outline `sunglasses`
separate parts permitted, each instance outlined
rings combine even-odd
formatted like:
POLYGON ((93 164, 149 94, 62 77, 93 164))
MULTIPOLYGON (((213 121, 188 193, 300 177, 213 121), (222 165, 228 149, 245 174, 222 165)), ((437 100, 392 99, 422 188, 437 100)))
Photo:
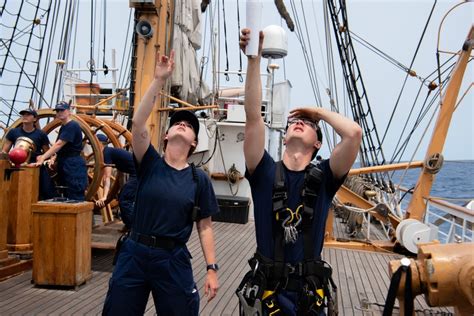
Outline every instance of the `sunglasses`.
POLYGON ((307 126, 308 126, 317 131, 318 129, 318 124, 313 121, 310 120, 305 118, 289 118, 287 122, 287 128, 291 125, 293 124, 300 123, 300 122, 307 126))
POLYGON ((193 127, 189 122, 185 121, 181 121, 174 123, 173 126, 177 126, 182 124, 194 131, 194 128, 193 127))

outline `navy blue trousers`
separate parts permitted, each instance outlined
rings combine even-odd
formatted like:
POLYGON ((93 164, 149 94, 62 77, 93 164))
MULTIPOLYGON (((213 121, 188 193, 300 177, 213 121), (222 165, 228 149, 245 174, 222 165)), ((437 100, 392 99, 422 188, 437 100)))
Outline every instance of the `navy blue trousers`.
POLYGON ((150 292, 152 292, 157 315, 190 315, 197 316, 199 312, 199 295, 193 277, 190 254, 186 247, 178 247, 170 250, 151 248, 136 242, 128 238, 123 244, 109 284, 109 288, 104 304, 103 315, 143 315, 145 310, 150 292))
POLYGON ((84 158, 80 156, 74 156, 72 157, 58 157, 58 174, 60 185, 68 187, 65 191, 65 197, 72 200, 85 201, 85 191, 87 187, 88 182, 87 175, 87 169, 84 158))
POLYGON ((46 166, 42 165, 40 168, 39 185, 39 200, 43 200, 50 199, 58 195, 55 188, 54 183, 49 174, 46 166))

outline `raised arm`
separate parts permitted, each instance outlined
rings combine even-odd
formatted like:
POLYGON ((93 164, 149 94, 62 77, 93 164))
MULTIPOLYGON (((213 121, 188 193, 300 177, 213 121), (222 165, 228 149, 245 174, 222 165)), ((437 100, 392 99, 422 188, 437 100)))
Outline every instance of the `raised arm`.
POLYGON ((132 143, 134 154, 138 162, 140 163, 150 143, 150 136, 146 126, 146 122, 151 112, 161 90, 170 76, 174 68, 174 51, 172 50, 169 57, 164 55, 162 57, 158 52, 156 55, 156 63, 154 77, 141 101, 137 110, 134 114, 132 128, 132 143))
MULTIPOLYGON (((262 87, 260 73, 261 50, 263 41, 263 33, 260 31, 259 44, 259 54, 256 58, 249 57, 248 60, 245 87, 245 105, 246 120, 245 129, 244 154, 247 168, 250 173, 253 172, 260 161, 264 153, 265 129, 263 119, 261 115, 262 93, 262 87)), ((240 44, 241 49, 244 50, 248 43, 250 31, 249 29, 244 29, 241 31, 240 44)))
POLYGON ((290 116, 301 116, 308 117, 315 121, 323 121, 330 125, 341 138, 341 140, 335 147, 330 156, 330 167, 335 178, 341 178, 350 170, 357 156, 361 141, 362 131, 358 124, 342 115, 336 112, 333 112, 323 108, 316 107, 314 108, 301 108, 290 111, 290 116))

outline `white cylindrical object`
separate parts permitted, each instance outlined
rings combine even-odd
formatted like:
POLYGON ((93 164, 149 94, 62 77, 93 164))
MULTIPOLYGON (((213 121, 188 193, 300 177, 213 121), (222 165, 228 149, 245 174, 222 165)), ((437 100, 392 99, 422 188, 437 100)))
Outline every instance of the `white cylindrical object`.
POLYGON ((264 40, 262 50, 262 57, 275 59, 282 58, 287 56, 288 48, 288 40, 287 35, 283 28, 279 26, 275 25, 270 25, 265 27, 263 31, 264 35, 264 40))
POLYGON ((258 56, 259 40, 259 33, 261 30, 261 20, 263 5, 261 1, 257 0, 247 0, 246 5, 246 22, 247 26, 250 30, 250 38, 246 48, 245 52, 247 56, 258 56))

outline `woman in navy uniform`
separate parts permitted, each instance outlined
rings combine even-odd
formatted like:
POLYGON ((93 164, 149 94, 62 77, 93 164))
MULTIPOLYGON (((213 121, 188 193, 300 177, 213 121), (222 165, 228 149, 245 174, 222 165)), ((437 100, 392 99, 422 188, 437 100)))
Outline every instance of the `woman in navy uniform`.
POLYGON ((128 181, 121 188, 118 199, 120 211, 120 216, 125 226, 126 230, 130 230, 133 216, 133 211, 137 187, 138 183, 132 153, 124 149, 108 147, 107 145, 108 139, 104 134, 98 134, 97 136, 103 147, 103 154, 105 166, 104 171, 103 182, 104 186, 103 191, 103 197, 96 201, 96 205, 100 207, 104 207, 110 188, 110 180, 112 173, 112 164, 118 170, 129 175, 128 181))
MULTIPOLYGON (((50 143, 47 134, 40 129, 36 127, 37 113, 34 109, 28 108, 20 111, 22 122, 21 126, 10 130, 5 137, 5 140, 2 148, 2 152, 8 152, 16 142, 19 137, 26 137, 32 140, 35 145, 35 151, 32 152, 28 163, 35 163, 38 156, 47 151, 50 147, 50 143)), ((55 196, 55 189, 52 181, 47 171, 45 166, 41 165, 40 168, 39 193, 39 200, 49 199, 55 196)))
POLYGON ((78 123, 71 118, 70 105, 66 102, 60 102, 55 106, 56 116, 61 122, 61 127, 56 141, 50 149, 45 153, 37 157, 37 165, 41 165, 46 159, 51 158, 50 167, 57 159, 57 169, 60 186, 66 186, 64 196, 71 200, 84 201, 85 197, 85 190, 87 186, 87 170, 85 161, 81 154, 83 148, 82 139, 82 132, 78 123), (57 154, 55 159, 53 154, 57 154))
POLYGON ((186 246, 195 220, 207 266, 201 268, 207 270, 205 285, 205 294, 209 300, 215 297, 218 287, 217 270, 211 216, 218 211, 217 201, 209 178, 203 171, 187 163, 187 159, 196 146, 199 129, 198 118, 190 111, 180 111, 172 116, 164 141, 165 153, 161 157, 150 143, 150 136, 146 127, 146 122, 162 88, 174 69, 174 53, 172 50, 170 57, 157 55, 154 79, 150 85, 133 117, 132 139, 133 151, 139 183, 138 187, 131 233, 122 246, 110 283, 103 311, 103 315, 140 315, 144 313, 150 291, 152 292, 157 315, 199 315, 199 294, 194 281, 190 254, 186 246), (199 208, 196 218, 192 216, 195 206, 199 208))

